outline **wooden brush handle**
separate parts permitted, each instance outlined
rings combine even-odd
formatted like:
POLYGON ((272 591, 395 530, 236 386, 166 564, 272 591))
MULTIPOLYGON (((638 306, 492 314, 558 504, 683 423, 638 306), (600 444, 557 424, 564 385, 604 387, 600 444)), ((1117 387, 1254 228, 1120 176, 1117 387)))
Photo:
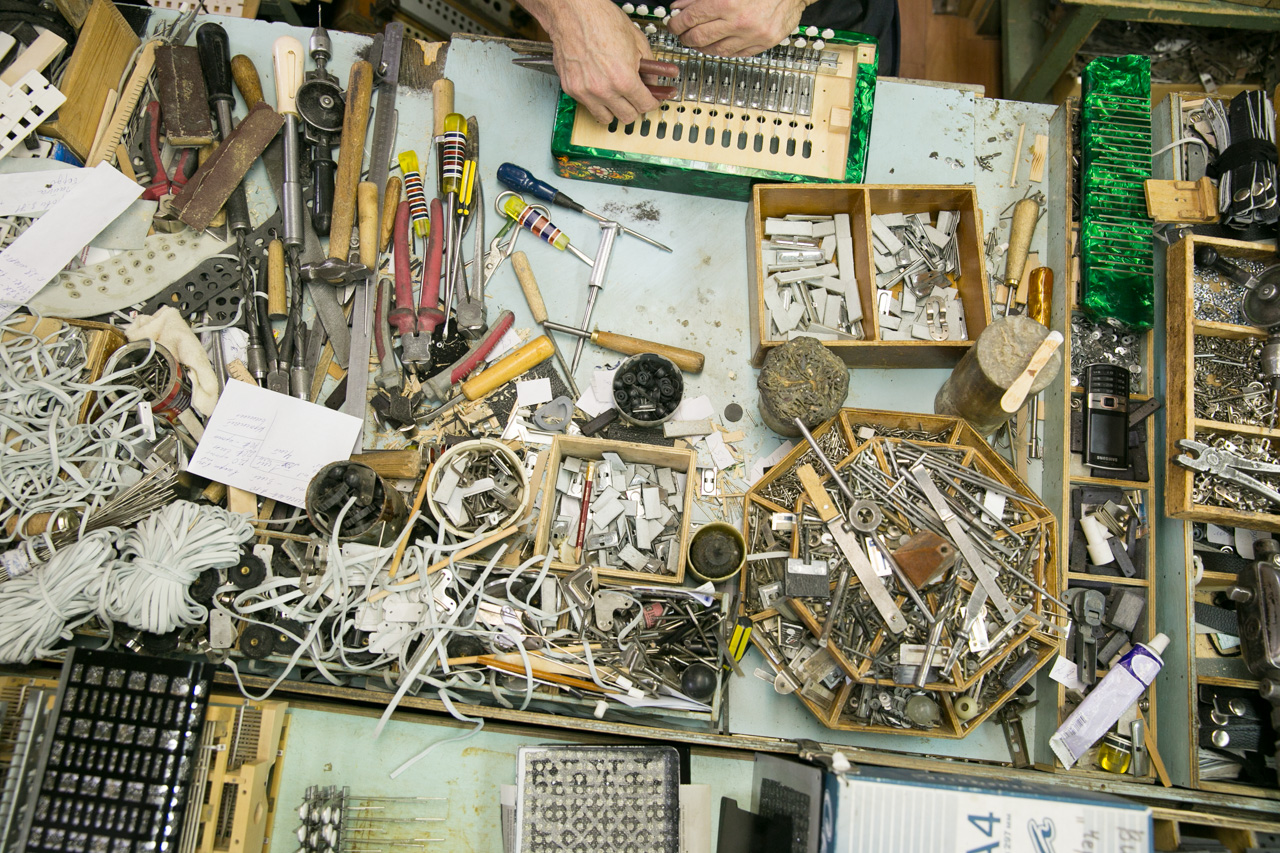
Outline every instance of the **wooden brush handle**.
POLYGON ((701 353, 694 351, 615 333, 596 331, 591 336, 591 341, 604 348, 624 354, 653 353, 664 357, 672 361, 683 371, 691 373, 698 373, 702 371, 706 357, 701 353))
POLYGON ((441 78, 434 83, 432 88, 433 106, 433 136, 438 137, 444 134, 444 120, 446 116, 454 111, 454 86, 451 80, 445 78, 441 78))
POLYGON ((244 100, 248 109, 252 110, 255 105, 263 100, 263 91, 260 77, 252 59, 245 55, 241 54, 232 57, 231 62, 232 77, 244 100))
POLYGON ((285 272, 285 255, 283 243, 279 240, 272 240, 268 247, 267 291, 268 299, 268 315, 271 320, 282 320, 287 318, 287 292, 285 272))
POLYGON ((521 287, 536 323, 541 324, 548 319, 548 314, 536 280, 526 255, 523 251, 515 251, 511 257, 511 261, 521 287))
POLYGON ((360 261, 368 269, 373 271, 376 267, 379 250, 378 241, 379 227, 377 197, 377 186, 372 182, 365 181, 358 184, 358 205, 360 248, 360 261))

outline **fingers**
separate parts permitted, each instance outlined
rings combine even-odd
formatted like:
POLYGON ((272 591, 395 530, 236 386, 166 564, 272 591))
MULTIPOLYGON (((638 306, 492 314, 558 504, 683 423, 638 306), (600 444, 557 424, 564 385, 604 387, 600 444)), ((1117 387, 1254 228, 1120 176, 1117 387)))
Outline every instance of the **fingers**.
POLYGON ((706 47, 727 38, 737 36, 730 22, 721 19, 718 19, 699 24, 684 31, 680 38, 682 44, 705 51, 706 47))

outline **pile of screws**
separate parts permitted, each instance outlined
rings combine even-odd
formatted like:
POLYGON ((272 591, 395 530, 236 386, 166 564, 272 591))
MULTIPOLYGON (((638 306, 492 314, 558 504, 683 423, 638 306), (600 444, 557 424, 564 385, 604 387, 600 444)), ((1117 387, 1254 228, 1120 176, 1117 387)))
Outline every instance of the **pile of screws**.
POLYGON ((1082 387, 1086 367, 1091 364, 1104 363, 1125 366, 1130 372, 1130 393, 1142 393, 1145 387, 1144 370, 1141 364, 1142 341, 1139 333, 1134 333, 1108 323, 1096 323, 1081 313, 1072 313, 1071 357, 1071 386, 1082 387))
POLYGON ((1196 417, 1234 424, 1244 424, 1274 428, 1276 423, 1276 407, 1269 383, 1261 368, 1262 341, 1254 337, 1235 339, 1197 334, 1194 339, 1195 350, 1194 373, 1194 409, 1196 417))
MULTIPOLYGON (((1195 264, 1193 279, 1194 315, 1197 320, 1242 325, 1252 325, 1243 317, 1242 308, 1245 288, 1230 280, 1211 267, 1195 264)), ((1230 259, 1231 263, 1257 278, 1268 266, 1257 260, 1236 257, 1230 259)))
MULTIPOLYGON (((753 638, 777 671, 776 689, 795 692, 829 726, 914 731, 937 729, 940 736, 960 737, 1011 697, 1050 658, 1066 607, 1055 598, 1054 519, 1022 483, 1006 483, 966 445, 941 446, 874 434, 866 424, 856 429, 857 449, 835 467, 844 487, 828 476, 823 487, 838 513, 836 521, 821 521, 800 491, 778 494, 782 484, 794 479, 803 454, 797 452, 747 494, 748 569, 744 574, 744 606, 757 619, 753 638), (847 564, 846 547, 828 528, 843 523, 903 620, 895 630, 874 593, 855 577, 844 593, 798 584, 805 572, 819 570, 832 582, 847 564), (792 498, 788 503, 775 503, 767 494, 792 498), (829 625, 829 642, 821 641, 829 625)), ((858 418, 849 416, 814 432, 818 446, 846 447, 831 436, 858 418)))

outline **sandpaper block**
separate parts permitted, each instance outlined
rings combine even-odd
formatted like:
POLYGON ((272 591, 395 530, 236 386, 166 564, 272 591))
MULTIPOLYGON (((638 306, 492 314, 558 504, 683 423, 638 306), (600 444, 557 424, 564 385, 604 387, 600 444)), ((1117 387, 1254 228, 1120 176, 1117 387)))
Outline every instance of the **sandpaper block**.
POLYGON ((166 46, 157 47, 155 53, 156 87, 167 140, 173 147, 195 147, 210 144, 215 140, 206 86, 197 47, 191 46, 166 46))
POLYGON ((198 232, 206 230, 233 191, 284 124, 284 119, 264 102, 259 102, 246 117, 198 170, 174 200, 174 207, 180 220, 198 232))

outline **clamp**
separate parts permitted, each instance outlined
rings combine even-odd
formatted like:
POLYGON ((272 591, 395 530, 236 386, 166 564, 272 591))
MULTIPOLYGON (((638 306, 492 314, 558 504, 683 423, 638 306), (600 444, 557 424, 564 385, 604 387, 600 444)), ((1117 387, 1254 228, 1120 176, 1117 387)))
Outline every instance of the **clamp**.
POLYGON ((1280 474, 1280 465, 1247 459, 1190 439, 1181 439, 1176 444, 1181 448, 1194 452, 1197 456, 1181 454, 1174 458, 1174 462, 1188 469, 1207 474, 1243 487, 1265 498, 1275 504, 1280 505, 1280 492, 1245 472, 1280 474))

